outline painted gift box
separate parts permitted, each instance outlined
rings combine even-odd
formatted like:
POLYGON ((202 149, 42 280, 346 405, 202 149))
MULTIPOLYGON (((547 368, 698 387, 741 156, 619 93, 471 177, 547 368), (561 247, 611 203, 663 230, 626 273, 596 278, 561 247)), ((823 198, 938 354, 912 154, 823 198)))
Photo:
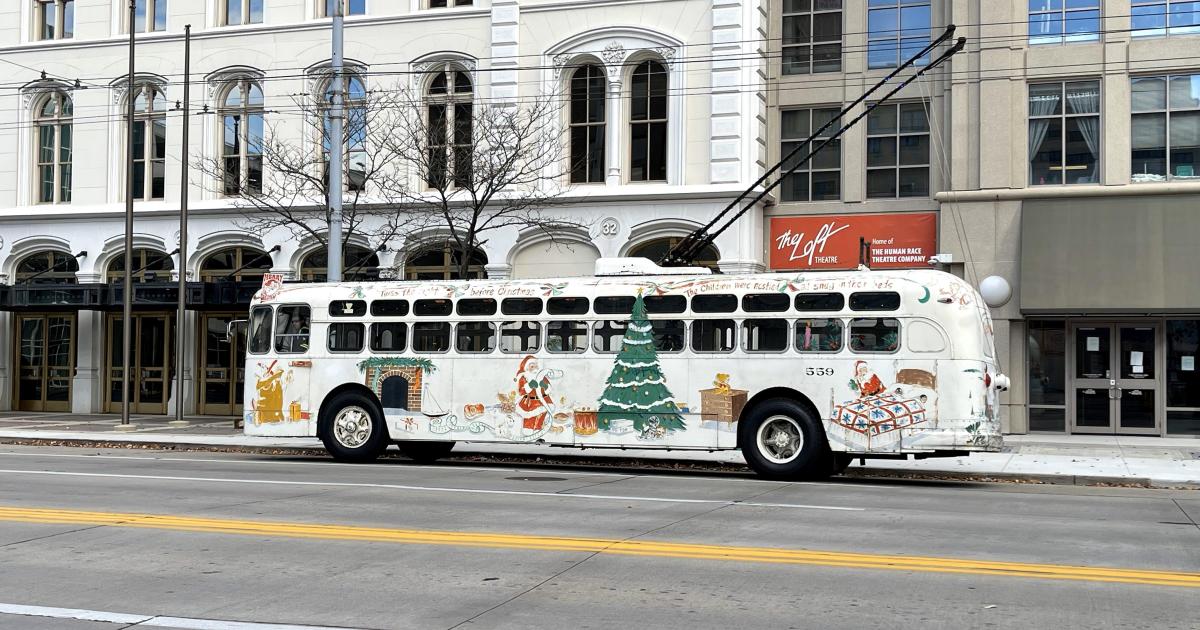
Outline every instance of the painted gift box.
POLYGON ((922 403, 914 399, 902 399, 893 394, 881 394, 876 396, 866 397, 835 406, 833 419, 834 423, 845 429, 847 441, 866 449, 875 448, 898 442, 902 436, 902 429, 925 423, 928 417, 922 403))
POLYGON ((573 422, 575 434, 582 435, 592 435, 598 432, 598 415, 596 410, 586 409, 578 409, 573 411, 573 422))
POLYGON ((701 390, 701 420, 713 420, 723 422, 732 423, 737 421, 748 400, 748 390, 742 390, 719 388, 701 390))

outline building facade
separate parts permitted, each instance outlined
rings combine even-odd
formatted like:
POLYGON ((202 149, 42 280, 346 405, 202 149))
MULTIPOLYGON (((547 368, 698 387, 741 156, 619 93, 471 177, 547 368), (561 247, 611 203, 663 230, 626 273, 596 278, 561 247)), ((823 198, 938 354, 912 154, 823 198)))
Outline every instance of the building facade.
POLYGON ((859 237, 872 244, 871 261, 878 266, 927 266, 932 260, 977 285, 990 275, 1005 279, 1012 290, 1011 300, 993 309, 1001 362, 1013 378, 1013 389, 1002 397, 1005 431, 1200 436, 1200 273, 1200 183, 1196 171, 1200 153, 1200 3, 1171 0, 930 0, 770 0, 768 33, 770 162, 778 158, 953 23, 968 42, 966 50, 905 89, 786 181, 765 219, 766 261, 775 269, 833 268, 857 265, 859 237))
MULTIPOLYGON (((329 88, 331 10, 342 1, 346 11, 347 95, 414 87, 461 117, 497 101, 518 102, 542 94, 561 100, 564 149, 562 210, 586 227, 548 241, 535 230, 497 230, 470 257, 469 275, 495 278, 585 275, 599 256, 657 256, 724 207, 759 175, 766 158, 765 6, 747 0, 139 0, 131 25, 125 0, 13 0, 0 7, 0 58, 7 70, 0 109, 0 298, 0 409, 88 412, 119 411, 124 378, 136 413, 169 413, 180 403, 188 413, 241 415, 242 349, 223 340, 226 322, 241 315, 265 272, 296 280, 322 280, 328 259, 318 239, 299 237, 290 229, 251 230, 237 190, 195 169, 185 183, 180 164, 211 160, 246 185, 261 183, 263 133, 292 133, 317 156, 320 140, 305 139, 297 103, 318 102, 329 88), (134 256, 124 260, 124 203, 127 191, 125 106, 134 99, 133 192, 135 199, 134 256), (131 265, 135 314, 132 365, 121 366, 121 282, 125 265, 131 265), (192 25, 192 112, 187 153, 182 150, 183 25, 192 25), (187 259, 178 256, 180 195, 186 184, 190 201, 187 259), (180 272, 188 278, 188 311, 182 330, 176 330, 173 313, 180 272), (137 31, 136 90, 126 94, 128 29, 137 31), (176 392, 173 375, 177 348, 185 352, 184 387, 176 392)), ((450 278, 457 273, 445 233, 433 230, 382 243, 359 237, 346 245, 347 279, 450 278)), ((762 271, 765 230, 760 206, 719 238, 701 262, 729 271, 762 271)))

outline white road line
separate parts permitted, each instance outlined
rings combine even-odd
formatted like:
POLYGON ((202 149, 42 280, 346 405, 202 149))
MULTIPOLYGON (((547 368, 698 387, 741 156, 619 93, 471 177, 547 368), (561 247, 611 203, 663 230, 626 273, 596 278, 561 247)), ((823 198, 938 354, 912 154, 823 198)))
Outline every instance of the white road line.
POLYGON ((241 622, 220 620, 120 613, 80 609, 19 605, 0 603, 0 614, 68 619, 103 622, 118 624, 137 624, 138 626, 168 628, 179 630, 356 630, 352 628, 340 627, 241 622))
POLYGON ((782 503, 766 503, 712 499, 698 499, 545 492, 421 486, 392 484, 335 482, 320 482, 256 479, 242 479, 102 473, 89 473, 65 471, 40 471, 13 469, 0 469, 0 473, 8 474, 150 480, 161 481, 186 481, 191 482, 330 487, 369 488, 441 493, 495 495, 638 502, 716 505, 842 511, 866 511, 866 508, 782 503))

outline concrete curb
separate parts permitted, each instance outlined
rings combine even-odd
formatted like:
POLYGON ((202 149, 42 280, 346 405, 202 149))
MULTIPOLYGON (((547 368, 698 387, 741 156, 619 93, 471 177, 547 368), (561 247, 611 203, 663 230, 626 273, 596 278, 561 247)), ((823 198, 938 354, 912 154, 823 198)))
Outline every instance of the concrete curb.
MULTIPOLYGON (((851 466, 842 476, 848 479, 877 480, 885 479, 993 483, 1200 490, 1200 482, 1184 482, 1139 477, 971 472, 851 466)), ((656 472, 704 472, 750 475, 745 465, 712 461, 676 459, 661 457, 650 459, 614 457, 597 457, 552 451, 535 454, 481 452, 457 449, 446 462, 485 464, 515 464, 548 468, 569 467, 602 470, 620 469, 656 472)), ((0 435, 0 444, 6 445, 220 452, 271 455, 324 456, 324 448, 319 444, 297 444, 290 440, 279 440, 258 446, 251 446, 209 436, 171 440, 158 440, 146 435, 129 436, 63 437, 17 437, 0 435)), ((397 452, 389 451, 388 457, 402 458, 397 452)))

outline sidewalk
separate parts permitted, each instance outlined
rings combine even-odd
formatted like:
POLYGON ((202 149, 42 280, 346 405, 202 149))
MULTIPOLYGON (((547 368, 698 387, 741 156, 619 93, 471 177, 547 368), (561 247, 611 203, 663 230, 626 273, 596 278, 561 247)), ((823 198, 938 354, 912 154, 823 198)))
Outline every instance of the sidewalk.
MULTIPOLYGON (((1005 436, 1005 451, 960 457, 905 461, 893 460, 867 460, 864 466, 856 460, 846 474, 861 477, 893 476, 987 480, 1084 485, 1125 485, 1200 489, 1200 439, 1117 436, 1062 436, 1041 434, 1005 436)), ((234 427, 233 418, 187 417, 184 424, 176 425, 169 416, 133 416, 134 431, 118 431, 119 418, 112 415, 91 415, 18 412, 0 412, 0 442, 73 445, 98 445, 236 450, 324 452, 316 438, 250 438, 234 427)), ((625 463, 634 455, 629 451, 601 449, 582 450, 531 445, 462 444, 454 450, 454 455, 525 459, 544 458, 551 462, 625 463)), ((653 466, 736 468, 745 465, 740 452, 643 451, 636 456, 653 462, 653 466)))

